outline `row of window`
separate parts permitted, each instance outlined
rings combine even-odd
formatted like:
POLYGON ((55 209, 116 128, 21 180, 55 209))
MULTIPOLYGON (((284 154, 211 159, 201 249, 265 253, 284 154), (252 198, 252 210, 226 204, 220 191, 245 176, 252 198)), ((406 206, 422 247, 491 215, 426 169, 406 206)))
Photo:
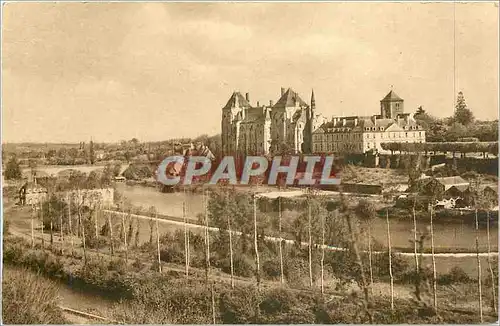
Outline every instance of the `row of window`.
POLYGON ((362 143, 329 143, 325 144, 318 143, 314 144, 314 151, 317 152, 337 152, 346 150, 351 151, 361 151, 362 149, 362 143))
MULTIPOLYGON (((423 132, 390 132, 388 133, 365 133, 365 138, 374 138, 372 139, 379 138, 409 138, 407 137, 414 138, 419 137, 419 138, 423 137, 423 132), (380 137, 377 136, 380 135, 380 137)), ((323 141, 344 140, 350 140, 361 139, 362 135, 361 133, 348 133, 344 134, 320 134, 314 135, 314 141, 323 141)))

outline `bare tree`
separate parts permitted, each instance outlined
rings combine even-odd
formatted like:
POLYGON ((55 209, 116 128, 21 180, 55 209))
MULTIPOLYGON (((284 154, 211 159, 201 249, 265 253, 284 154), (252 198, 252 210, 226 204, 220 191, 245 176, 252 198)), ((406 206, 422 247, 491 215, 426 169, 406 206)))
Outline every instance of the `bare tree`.
POLYGON ((208 205, 208 198, 205 190, 203 190, 203 197, 204 213, 205 235, 205 243, 206 255, 205 260, 206 260, 205 264, 206 272, 206 279, 207 285, 209 284, 210 276, 210 237, 209 228, 208 205))
MULTIPOLYGON (((435 251, 434 240, 433 219, 433 205, 432 203, 430 210, 430 227, 431 249, 432 266, 433 270, 433 304, 435 313, 438 314, 437 297, 437 277, 436 272, 435 251)), ((433 202, 434 204, 434 199, 433 202)))
POLYGON ((49 195, 48 206, 48 215, 50 222, 50 246, 52 249, 53 245, 53 218, 51 210, 51 206, 50 197, 49 195))
POLYGON ((322 234, 321 253, 321 293, 324 294, 324 268, 325 248, 325 214, 321 214, 321 224, 322 234))
POLYGON ((86 266, 87 262, 86 241, 85 232, 85 225, 82 221, 82 210, 83 200, 81 197, 81 192, 79 188, 77 192, 78 196, 78 203, 77 210, 79 226, 81 227, 82 240, 83 244, 84 256, 84 263, 86 266))
POLYGON ((160 248, 160 244, 159 225, 157 214, 155 208, 155 212, 156 230, 157 250, 158 268, 160 273, 162 272, 161 261, 160 248))
POLYGON ((280 283, 283 284, 284 282, 284 278, 283 257, 283 252, 282 248, 283 244, 282 231, 282 206, 281 197, 278 197, 278 202, 279 208, 278 206, 279 212, 278 220, 279 244, 279 249, 280 269, 280 283))
POLYGON ((31 204, 31 245, 33 249, 35 247, 34 230, 34 221, 35 211, 34 206, 35 205, 31 204))
POLYGON ((309 197, 308 204, 308 256, 309 272, 309 276, 310 286, 312 289, 313 283, 312 262, 312 222, 310 200, 311 200, 309 197))
POLYGON ((114 246, 113 229, 113 225, 111 219, 111 214, 108 213, 108 219, 109 231, 110 245, 110 249, 111 255, 113 258, 114 254, 114 246))
POLYGON ((391 294, 391 309, 393 312, 394 308, 394 279, 392 269, 392 248, 391 244, 390 227, 389 214, 387 209, 386 211, 387 232, 388 249, 389 269, 390 280, 391 294))
POLYGON ((496 279, 492 268, 491 255, 490 233, 490 212, 489 207, 486 211, 487 217, 487 250, 488 256, 487 260, 492 284, 491 288, 492 290, 492 298, 493 302, 492 304, 494 312, 496 313, 497 311, 496 294, 497 294, 496 285, 496 279))
POLYGON ((342 191, 340 201, 341 199, 342 210, 345 216, 347 224, 350 237, 351 247, 355 255, 357 265, 360 271, 360 278, 359 282, 364 294, 363 306, 369 322, 371 325, 373 322, 373 316, 371 310, 371 301, 369 291, 369 287, 367 283, 364 269, 363 264, 358 246, 357 233, 354 227, 353 223, 352 212, 350 212, 345 201, 342 191))
POLYGON ((259 256, 258 245, 257 226, 257 222, 256 201, 256 195, 254 191, 253 198, 253 202, 254 232, 254 248, 255 252, 256 272, 257 288, 259 288, 260 284, 260 265, 259 256))
POLYGON ((477 262, 478 284, 479 305, 480 321, 482 324, 483 322, 483 317, 482 296, 482 282, 481 263, 479 253, 479 238, 478 217, 478 210, 476 206, 475 211, 475 226, 476 234, 475 238, 476 254, 477 262))
POLYGON ((73 233, 72 225, 71 208, 71 197, 69 191, 67 194, 67 199, 68 205, 67 203, 68 209, 68 222, 69 232, 71 247, 71 254, 73 255, 74 246, 73 233))
POLYGON ((41 200, 40 202, 40 213, 41 227, 42 245, 42 249, 46 248, 45 247, 44 231, 44 227, 43 212, 43 205, 41 200))
POLYGON ((122 203, 121 211, 122 221, 122 234, 124 243, 125 253, 125 260, 127 266, 128 264, 128 251, 127 234, 125 222, 125 214, 123 205, 123 201, 122 203))
POLYGON ((189 275, 189 264, 190 260, 189 253, 189 237, 187 227, 186 206, 185 200, 184 198, 183 205, 183 212, 184 232, 184 240, 185 250, 184 248, 185 254, 185 276, 188 277, 189 275))
POLYGON ((231 221, 231 217, 229 212, 227 208, 229 207, 228 193, 226 190, 226 201, 225 205, 226 209, 225 210, 227 221, 228 232, 229 238, 230 261, 231 281, 231 287, 234 288, 234 271, 233 250, 232 234, 231 221))

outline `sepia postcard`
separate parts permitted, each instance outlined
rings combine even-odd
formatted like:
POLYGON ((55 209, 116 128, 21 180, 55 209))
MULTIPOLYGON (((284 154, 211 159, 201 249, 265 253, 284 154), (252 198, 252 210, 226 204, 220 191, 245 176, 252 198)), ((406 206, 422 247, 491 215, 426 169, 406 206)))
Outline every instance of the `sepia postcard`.
POLYGON ((124 2, 2 2, 1 38, 2 182, 2 324, 490 324, 498 322, 498 176, 499 2, 124 2))

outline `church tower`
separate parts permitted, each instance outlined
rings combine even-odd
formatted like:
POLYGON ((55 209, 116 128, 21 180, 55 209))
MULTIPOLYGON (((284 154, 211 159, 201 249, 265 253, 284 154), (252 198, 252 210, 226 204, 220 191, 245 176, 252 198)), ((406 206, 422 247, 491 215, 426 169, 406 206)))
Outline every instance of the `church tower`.
POLYGON ((395 119, 398 114, 402 114, 404 111, 404 100, 401 98, 392 90, 380 101, 380 106, 381 114, 382 118, 395 119))
POLYGON ((306 128, 307 136, 307 148, 306 152, 311 153, 312 153, 313 149, 313 136, 314 128, 315 120, 314 122, 315 116, 315 112, 316 106, 315 99, 314 90, 312 90, 311 97, 310 107, 307 114, 307 130, 306 128))

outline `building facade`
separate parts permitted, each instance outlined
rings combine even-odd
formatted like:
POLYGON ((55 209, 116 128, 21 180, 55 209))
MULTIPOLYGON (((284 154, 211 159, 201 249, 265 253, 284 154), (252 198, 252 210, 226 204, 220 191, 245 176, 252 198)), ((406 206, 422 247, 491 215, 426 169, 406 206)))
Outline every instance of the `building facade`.
POLYGON ((422 143, 425 142, 425 130, 418 124, 410 113, 404 113, 404 100, 402 99, 391 90, 380 102, 380 114, 371 116, 360 116, 334 117, 328 122, 323 124, 317 129, 313 131, 313 152, 318 153, 365 153, 369 151, 386 152, 381 148, 381 143, 400 142, 422 143))
POLYGON ((312 92, 310 105, 303 101, 297 93, 290 88, 286 89, 282 88, 280 97, 274 105, 272 100, 266 105, 261 105, 258 101, 255 106, 251 105, 249 94, 244 97, 240 92, 234 92, 222 110, 222 148, 224 154, 240 153, 250 155, 263 155, 284 150, 296 153, 309 153, 312 149, 312 132, 319 126, 318 121, 323 122, 321 116, 316 114, 314 92, 312 92))
POLYGON ((404 113, 404 100, 391 90, 380 102, 380 114, 369 116, 348 116, 334 117, 329 121, 316 112, 315 96, 313 90, 309 104, 302 100, 299 95, 290 88, 286 89, 282 88, 280 98, 274 105, 272 101, 268 105, 260 105, 258 101, 255 106, 251 105, 248 92, 245 97, 239 92, 234 92, 222 110, 222 148, 224 154, 231 154, 240 153, 248 155, 262 155, 282 152, 285 148, 288 152, 299 153, 365 153, 369 151, 384 152, 380 144, 391 142, 406 142, 421 143, 425 142, 425 131, 415 120, 412 114, 404 113))

